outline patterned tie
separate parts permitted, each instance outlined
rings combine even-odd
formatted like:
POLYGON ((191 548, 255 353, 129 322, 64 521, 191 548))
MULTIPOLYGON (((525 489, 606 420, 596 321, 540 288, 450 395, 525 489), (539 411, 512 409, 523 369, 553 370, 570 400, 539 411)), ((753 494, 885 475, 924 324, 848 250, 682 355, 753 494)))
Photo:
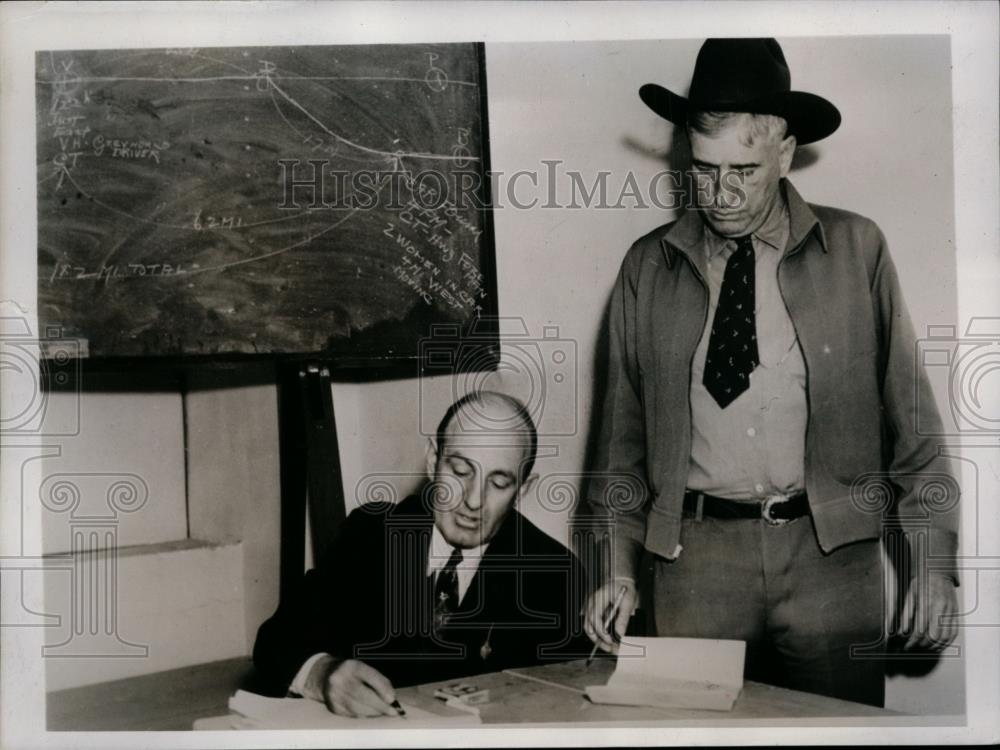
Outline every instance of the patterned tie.
POLYGON ((435 628, 439 628, 444 625, 448 617, 457 609, 459 602, 457 567, 463 558, 462 550, 455 546, 447 563, 438 573, 434 590, 434 600, 435 604, 434 615, 435 628))
POLYGON ((736 239, 737 247, 728 259, 710 337, 702 383, 723 409, 748 388, 750 375, 759 362, 755 325, 755 291, 754 254, 751 237, 747 235, 736 239))

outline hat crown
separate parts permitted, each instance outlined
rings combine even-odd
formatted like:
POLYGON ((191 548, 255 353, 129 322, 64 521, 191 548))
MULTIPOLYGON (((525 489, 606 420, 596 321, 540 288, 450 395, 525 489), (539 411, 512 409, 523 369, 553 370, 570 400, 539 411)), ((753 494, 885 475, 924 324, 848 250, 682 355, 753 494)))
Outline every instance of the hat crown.
POLYGON ((684 126, 691 123, 691 113, 699 111, 743 112, 778 116, 786 121, 788 134, 796 138, 798 145, 804 145, 824 138, 836 131, 841 122, 841 114, 832 103, 817 94, 791 90, 791 76, 780 45, 774 38, 714 39, 706 40, 698 53, 688 99, 656 84, 648 83, 639 88, 639 96, 653 111, 676 125, 684 126))
POLYGON ((724 111, 727 105, 738 106, 742 103, 765 96, 787 92, 791 89, 790 73, 779 43, 773 38, 707 39, 700 49, 692 78, 689 99, 693 108, 704 110, 719 109, 724 111))

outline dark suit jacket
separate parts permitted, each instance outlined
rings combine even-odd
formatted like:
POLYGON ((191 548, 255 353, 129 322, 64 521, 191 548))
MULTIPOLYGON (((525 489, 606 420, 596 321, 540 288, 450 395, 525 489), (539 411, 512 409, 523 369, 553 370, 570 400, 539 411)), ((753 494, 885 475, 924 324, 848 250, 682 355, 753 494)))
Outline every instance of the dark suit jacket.
POLYGON ((300 667, 313 653, 328 652, 336 657, 361 659, 383 673, 397 686, 455 678, 502 669, 586 656, 591 645, 583 634, 581 616, 585 586, 583 568, 573 554, 512 509, 488 547, 458 609, 436 634, 432 629, 433 584, 425 574, 433 518, 422 496, 414 495, 395 505, 371 502, 351 512, 325 565, 307 573, 298 591, 283 600, 276 613, 259 628, 253 656, 256 667, 274 692, 285 691, 300 667))

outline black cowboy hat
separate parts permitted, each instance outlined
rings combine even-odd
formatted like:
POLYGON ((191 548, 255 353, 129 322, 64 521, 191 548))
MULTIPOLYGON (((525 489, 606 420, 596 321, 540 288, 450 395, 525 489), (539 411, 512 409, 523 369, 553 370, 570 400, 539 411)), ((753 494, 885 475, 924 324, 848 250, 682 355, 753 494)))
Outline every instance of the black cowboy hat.
POLYGON ((683 126, 687 123, 688 113, 697 111, 742 112, 777 115, 788 121, 788 135, 795 135, 799 145, 815 142, 833 133, 840 126, 841 114, 832 103, 817 95, 791 90, 789 70, 780 46, 774 38, 721 38, 705 40, 697 57, 688 98, 682 97, 661 86, 651 83, 643 85, 639 91, 640 97, 654 112, 675 124, 683 126))

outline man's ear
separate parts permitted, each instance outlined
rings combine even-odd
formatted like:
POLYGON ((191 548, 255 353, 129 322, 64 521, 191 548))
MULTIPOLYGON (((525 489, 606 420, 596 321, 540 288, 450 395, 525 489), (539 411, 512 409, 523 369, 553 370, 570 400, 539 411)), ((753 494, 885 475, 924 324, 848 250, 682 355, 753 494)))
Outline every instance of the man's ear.
POLYGON ((425 470, 429 480, 433 480, 436 473, 436 466, 438 455, 438 449, 434 438, 428 436, 425 454, 425 470))
POLYGON ((797 140, 793 134, 783 139, 779 147, 779 154, 780 176, 783 178, 788 176, 797 145, 797 140))
POLYGON ((516 501, 520 501, 524 496, 530 492, 538 478, 538 474, 531 474, 521 483, 517 494, 516 501))

